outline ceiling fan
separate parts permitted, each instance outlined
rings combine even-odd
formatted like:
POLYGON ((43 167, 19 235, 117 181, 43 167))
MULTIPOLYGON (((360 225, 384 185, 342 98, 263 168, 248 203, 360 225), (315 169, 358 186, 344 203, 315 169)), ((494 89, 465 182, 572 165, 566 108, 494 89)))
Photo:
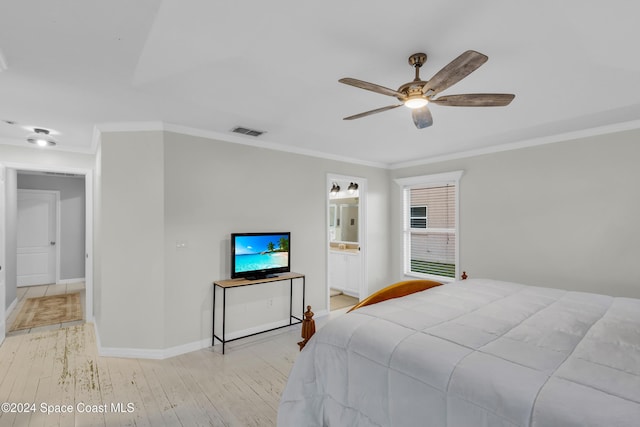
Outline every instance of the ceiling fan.
POLYGON ((485 63, 489 58, 485 55, 472 50, 468 50, 452 61, 438 72, 428 81, 421 80, 419 75, 420 69, 427 59, 427 55, 423 53, 417 53, 410 56, 408 60, 409 64, 415 68, 415 77, 413 81, 404 84, 395 90, 375 84, 352 78, 342 78, 338 82, 386 95, 396 97, 401 103, 379 108, 347 117, 343 120, 351 120, 393 109, 404 105, 411 109, 413 121, 417 128, 421 129, 432 125, 433 121, 431 113, 427 105, 429 103, 447 106, 470 106, 474 107, 497 106, 506 106, 515 98, 514 94, 479 93, 471 94, 448 95, 432 98, 437 94, 458 82, 485 63))

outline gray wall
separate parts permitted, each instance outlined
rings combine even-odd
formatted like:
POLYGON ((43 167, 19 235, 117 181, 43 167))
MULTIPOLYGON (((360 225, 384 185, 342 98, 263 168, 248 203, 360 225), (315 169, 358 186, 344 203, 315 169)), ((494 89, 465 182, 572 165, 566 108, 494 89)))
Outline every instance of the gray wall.
MULTIPOLYGON (((326 309, 326 173, 360 176, 368 180, 368 242, 372 242, 367 253, 367 270, 370 292, 389 283, 388 253, 389 233, 388 198, 389 182, 386 170, 172 133, 150 132, 103 133, 100 153, 100 172, 95 173, 102 192, 96 199, 102 206, 95 236, 100 242, 99 278, 95 278, 96 290, 96 319, 103 347, 168 348, 211 338, 212 282, 229 277, 229 236, 231 232, 254 231, 290 231, 292 235, 292 270, 306 274, 307 302, 317 311, 326 309), (186 242, 186 248, 177 249, 177 241, 186 242)), ((264 286, 229 294, 227 331, 243 330, 282 319, 282 310, 288 297, 288 287, 264 286), (273 306, 266 305, 271 298, 273 306)))
POLYGON ((105 347, 148 349, 160 349, 164 348, 164 212, 164 158, 162 132, 139 132, 134 134, 124 133, 103 133, 101 147, 99 172, 100 192, 98 197, 101 213, 96 229, 99 235, 100 253, 93 256, 98 269, 94 271, 94 298, 95 318, 101 345, 105 347))
MULTIPOLYGON (((461 182, 461 264, 472 277, 486 277, 561 288, 640 297, 640 286, 635 275, 635 261, 640 258, 639 232, 640 203, 637 190, 640 174, 636 164, 640 154, 640 131, 631 131, 390 171, 170 133, 154 132, 105 133, 97 156, 55 153, 0 145, 2 161, 61 167, 94 168, 94 311, 103 347, 159 349, 210 338, 211 282, 228 276, 228 236, 232 231, 287 229, 292 231, 293 269, 308 274, 308 302, 319 310, 325 309, 326 225, 326 173, 361 176, 368 179, 367 271, 370 293, 401 277, 401 193, 393 178, 465 169, 461 182), (187 241, 188 247, 177 250, 176 240, 187 241)), ((274 314, 257 305, 265 295, 239 295, 235 303, 235 329, 258 323, 274 314), (255 298, 255 305, 242 298, 255 298)), ((272 288, 266 296, 280 298, 272 288)))
MULTIPOLYGON (((369 190, 368 224, 371 246, 384 246, 388 239, 388 171, 380 169, 170 133, 165 133, 165 268, 167 288, 167 346, 173 346, 210 336, 212 281, 230 277, 229 238, 230 232, 275 231, 291 231, 291 270, 306 274, 307 302, 317 311, 326 309, 327 199, 326 176, 328 172, 367 177, 369 190), (187 249, 176 249, 176 241, 187 241, 187 249)), ((278 308, 288 307, 288 287, 258 287, 230 295, 228 331, 241 330, 282 319, 282 312, 278 308), (274 299, 271 310, 265 302, 270 298, 274 299)), ((371 247, 367 264, 370 287, 375 290, 389 283, 388 266, 385 252, 371 247)))
POLYGON ((85 274, 85 177, 68 177, 26 174, 19 171, 17 181, 18 189, 60 191, 60 235, 58 239, 60 246, 60 280, 84 279, 85 274))
MULTIPOLYGON (((640 180, 640 131, 635 130, 431 164, 392 171, 392 178, 415 176, 463 169, 465 173, 460 181, 460 256, 461 270, 466 270, 470 277, 485 277, 536 285, 622 296, 640 297, 640 283, 637 278, 636 264, 640 257, 640 199, 638 191, 640 180)), ((402 274, 401 189, 393 183, 392 198, 393 271, 399 278, 402 274)))

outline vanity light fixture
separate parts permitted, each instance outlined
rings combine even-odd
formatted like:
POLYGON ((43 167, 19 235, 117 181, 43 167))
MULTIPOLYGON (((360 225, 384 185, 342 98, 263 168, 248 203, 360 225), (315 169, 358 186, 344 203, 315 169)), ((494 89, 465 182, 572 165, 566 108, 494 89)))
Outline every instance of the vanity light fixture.
POLYGON ((34 133, 27 137, 27 142, 37 145, 41 147, 52 146, 56 145, 56 142, 53 137, 49 135, 50 131, 45 129, 39 128, 34 128, 34 133))
POLYGON ((353 182, 352 181, 348 187, 348 191, 350 194, 354 194, 358 189, 358 184, 353 182))
POLYGON ((340 186, 338 185, 334 182, 330 191, 330 194, 335 196, 340 190, 340 186))

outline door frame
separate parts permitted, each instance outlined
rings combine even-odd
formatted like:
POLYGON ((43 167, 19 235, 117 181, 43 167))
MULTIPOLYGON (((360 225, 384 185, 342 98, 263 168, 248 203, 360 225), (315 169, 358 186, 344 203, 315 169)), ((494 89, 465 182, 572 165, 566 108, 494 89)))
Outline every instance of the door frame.
MULTIPOLYGON (((93 297, 93 275, 94 271, 93 258, 94 253, 93 246, 94 237, 93 232, 93 221, 94 217, 93 202, 94 193, 93 185, 94 169, 66 167, 46 166, 39 164, 8 162, 1 162, 0 166, 21 171, 31 171, 46 172, 67 173, 83 175, 85 180, 85 322, 94 322, 93 297)), ((4 307, 0 313, 6 315, 4 307)), ((5 204, 2 202, 2 209, 6 209, 5 204)), ((0 242, 4 246, 6 242, 0 242)))
POLYGON ((5 236, 6 198, 6 169, 4 165, 0 163, 0 248, 0 286, 0 300, 0 344, 3 344, 6 334, 6 282, 6 258, 5 253, 6 245, 5 236))
POLYGON ((358 292, 358 296, 360 300, 368 296, 367 275, 366 261, 367 247, 366 241, 367 233, 366 219, 367 217, 367 205, 368 183, 366 178, 355 176, 327 173, 325 187, 325 198, 326 208, 324 225, 326 234, 325 254, 326 258, 325 269, 325 275, 326 281, 325 285, 327 313, 331 311, 330 306, 330 233, 329 229, 331 196, 329 192, 334 181, 339 181, 357 182, 358 186, 358 196, 359 200, 358 209, 358 242, 360 249, 360 258, 361 280, 358 292))
MULTIPOLYGON (((61 229, 60 216, 61 212, 60 207, 60 191, 54 190, 46 190, 24 189, 17 189, 17 195, 27 193, 53 194, 55 197, 55 216, 56 214, 55 225, 56 241, 55 248, 55 269, 54 280, 57 285, 60 281, 60 268, 61 229)), ((20 286, 16 284, 17 287, 22 287, 35 286, 33 285, 24 285, 20 286)))

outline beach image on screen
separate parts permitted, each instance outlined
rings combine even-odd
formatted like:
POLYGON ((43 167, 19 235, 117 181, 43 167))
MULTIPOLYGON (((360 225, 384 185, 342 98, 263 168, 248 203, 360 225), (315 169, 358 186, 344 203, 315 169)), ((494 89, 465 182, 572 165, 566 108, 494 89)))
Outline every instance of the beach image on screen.
POLYGON ((235 272, 241 272, 286 267, 288 266, 289 248, 289 240, 287 235, 267 235, 263 236, 237 236, 235 244, 235 272))

